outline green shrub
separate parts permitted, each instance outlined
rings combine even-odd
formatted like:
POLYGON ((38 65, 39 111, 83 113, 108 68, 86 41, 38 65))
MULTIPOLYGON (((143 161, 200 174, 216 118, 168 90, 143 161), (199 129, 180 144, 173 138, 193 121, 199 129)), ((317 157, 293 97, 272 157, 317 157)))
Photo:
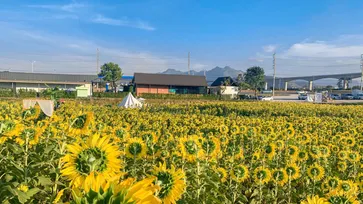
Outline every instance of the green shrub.
POLYGON ((121 98, 125 97, 128 93, 129 92, 120 92, 116 93, 108 92, 94 92, 93 95, 93 97, 104 98, 121 98))
POLYGON ((217 95, 210 95, 204 94, 206 95, 200 94, 155 94, 145 93, 140 96, 146 99, 187 99, 189 100, 194 99, 198 100, 202 99, 211 100, 217 100, 221 97, 217 95))

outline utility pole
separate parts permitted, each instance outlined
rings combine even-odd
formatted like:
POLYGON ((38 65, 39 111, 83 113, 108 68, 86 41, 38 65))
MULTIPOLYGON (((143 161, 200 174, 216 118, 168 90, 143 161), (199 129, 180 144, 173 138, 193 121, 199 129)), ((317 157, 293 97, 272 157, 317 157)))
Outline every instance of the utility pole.
POLYGON ((34 71, 34 63, 37 61, 32 61, 32 74, 34 71))
POLYGON ((275 52, 273 55, 273 71, 274 69, 273 78, 273 86, 272 95, 272 99, 274 99, 275 91, 275 82, 276 72, 275 57, 275 52))
POLYGON ((188 75, 190 75, 190 52, 188 52, 188 75))
POLYGON ((363 54, 361 54, 361 66, 360 64, 361 70, 361 76, 360 89, 362 92, 363 88, 363 54))
MULTIPOLYGON (((98 75, 99 71, 99 50, 97 47, 97 56, 96 67, 97 65, 96 70, 96 75, 98 75)), ((99 91, 98 88, 99 88, 98 84, 99 85, 98 81, 96 84, 96 90, 99 91)), ((93 85, 92 86, 93 88, 93 85)))

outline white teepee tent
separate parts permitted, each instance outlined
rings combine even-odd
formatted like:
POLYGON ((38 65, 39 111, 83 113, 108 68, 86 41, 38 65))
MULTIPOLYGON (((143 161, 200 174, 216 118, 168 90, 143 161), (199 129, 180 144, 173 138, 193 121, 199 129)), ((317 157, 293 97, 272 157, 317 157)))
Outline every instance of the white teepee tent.
POLYGON ((122 102, 117 106, 121 107, 130 108, 140 108, 142 107, 142 103, 138 100, 130 93, 122 100, 122 102))

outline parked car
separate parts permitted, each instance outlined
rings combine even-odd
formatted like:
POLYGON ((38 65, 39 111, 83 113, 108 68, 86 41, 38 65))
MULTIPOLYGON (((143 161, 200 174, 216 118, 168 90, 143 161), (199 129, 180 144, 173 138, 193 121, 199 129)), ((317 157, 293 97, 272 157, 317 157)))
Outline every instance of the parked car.
POLYGON ((352 98, 359 100, 363 100, 363 94, 359 94, 355 96, 352 98))
POLYGON ((352 100, 353 99, 353 95, 351 94, 341 94, 341 99, 346 100, 352 100))
POLYGON ((307 94, 305 93, 300 93, 298 96, 298 100, 306 100, 307 98, 307 94))
POLYGON ((274 99, 271 97, 264 97, 260 100, 265 101, 272 101, 274 99))
POLYGON ((336 100, 340 100, 341 98, 339 94, 331 94, 330 97, 331 99, 336 100))

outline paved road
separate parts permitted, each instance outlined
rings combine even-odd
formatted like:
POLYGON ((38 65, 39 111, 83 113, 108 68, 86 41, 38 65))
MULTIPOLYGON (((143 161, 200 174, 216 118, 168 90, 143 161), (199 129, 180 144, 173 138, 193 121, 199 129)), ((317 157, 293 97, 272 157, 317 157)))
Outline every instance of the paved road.
MULTIPOLYGON (((273 97, 276 99, 273 101, 284 102, 306 102, 308 101, 298 100, 298 94, 291 94, 287 96, 277 96, 273 97)), ((363 100, 333 100, 331 103, 341 104, 344 103, 363 103, 363 100)))

